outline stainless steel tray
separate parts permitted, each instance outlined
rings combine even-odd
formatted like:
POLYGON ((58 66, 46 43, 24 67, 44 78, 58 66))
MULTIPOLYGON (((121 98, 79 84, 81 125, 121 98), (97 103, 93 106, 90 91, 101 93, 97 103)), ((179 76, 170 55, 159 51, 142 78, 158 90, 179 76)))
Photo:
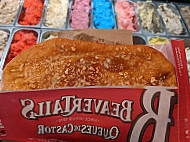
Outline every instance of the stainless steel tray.
POLYGON ((20 7, 19 14, 17 16, 15 24, 16 28, 17 27, 23 28, 21 27, 28 28, 40 28, 41 27, 43 12, 44 14, 45 7, 44 9, 45 5, 46 1, 47 1, 49 0, 44 0, 44 4, 43 11, 41 17, 41 19, 39 23, 35 25, 23 25, 19 24, 19 21, 18 23, 20 15, 23 8, 24 0, 23 1, 21 5, 21 9, 20 7))
MULTIPOLYGON (((134 33, 142 34, 142 26, 140 24, 140 19, 139 21, 140 17, 139 19, 138 11, 137 7, 134 7, 134 10, 136 14, 136 19, 138 23, 139 24, 135 26, 138 27, 139 30, 136 32, 134 33)), ((114 8, 116 15, 116 24, 118 30, 119 28, 120 30, 118 21, 117 12, 116 5, 117 1, 121 1, 119 0, 116 0, 112 3, 114 3, 114 8)), ((126 1, 133 4, 136 4, 136 2, 129 0, 122 0, 122 1, 126 1)))
POLYGON ((157 37, 160 37, 168 39, 168 42, 169 40, 170 42, 169 37, 165 36, 147 36, 148 45, 150 45, 150 41, 149 43, 150 39, 157 37))
POLYGON ((136 45, 143 44, 148 45, 148 43, 147 39, 145 35, 133 33, 133 44, 136 45))
POLYGON ((15 33, 20 30, 30 30, 35 31, 38 35, 37 39, 37 43, 39 43, 40 34, 40 30, 39 29, 31 28, 14 28, 12 31, 10 36, 9 39, 8 43, 5 50, 4 49, 4 54, 2 59, 1 62, 2 63, 0 67, 1 67, 0 70, 0 72, 2 72, 5 64, 6 58, 7 58, 10 47, 11 44, 15 33))
MULTIPOLYGON (((190 8, 190 3, 189 5, 185 4, 187 5, 182 4, 184 5, 176 5, 176 6, 178 9, 183 21, 185 25, 187 30, 188 30, 189 36, 190 34, 190 27, 188 27, 188 25, 185 19, 181 10, 181 8, 185 6, 189 6, 190 8)), ((189 16, 189 18, 190 18, 190 17, 189 16)))
MULTIPOLYGON (((69 12, 67 19, 68 23, 67 21, 67 30, 76 30, 73 28, 71 28, 70 23, 70 16, 72 4, 73 0, 71 0, 70 4, 69 5, 69 10, 68 14, 69 12)), ((93 5, 92 2, 92 0, 90 5, 91 5, 89 16, 89 29, 92 29, 93 27, 93 20, 92 22, 93 17, 93 13, 92 8, 93 10, 92 5, 93 5)))
MULTIPOLYGON (((162 36, 166 36, 167 32, 166 34, 166 30, 163 24, 160 13, 158 11, 155 3, 153 2, 146 2, 148 3, 154 7, 157 12, 157 13, 159 17, 160 23, 162 27, 163 31, 162 33, 157 33, 151 32, 153 33, 149 32, 145 31, 145 30, 142 25, 142 21, 140 17, 138 8, 137 8, 139 19, 140 24, 142 28, 143 34, 146 35, 155 35, 162 36)), ((140 2, 144 2, 146 1, 142 1, 140 2)))
POLYGON ((67 14, 66 21, 63 27, 58 28, 50 27, 45 26, 43 23, 45 16, 45 15, 47 8, 49 0, 46 0, 45 4, 44 9, 41 20, 41 28, 44 29, 53 29, 62 30, 66 30, 68 23, 69 10, 70 0, 68 0, 67 14))
POLYGON ((40 39, 39 38, 39 43, 44 41, 44 39, 47 39, 50 35, 51 34, 54 32, 59 32, 61 30, 55 30, 43 29, 45 30, 41 30, 40 39))
MULTIPOLYGON (((93 13, 94 5, 92 0, 92 16, 91 21, 92 19, 91 24, 92 22, 92 27, 93 29, 97 29, 94 24, 94 17, 93 19, 94 15, 94 11, 93 13)), ((113 14, 115 14, 115 12, 113 2, 112 0, 108 0, 111 2, 112 6, 113 14)), ((114 28, 112 29, 117 29, 116 20, 116 16, 114 16, 114 22, 115 20, 114 28)))
POLYGON ((19 16, 22 5, 24 0, 20 0, 20 2, 18 10, 14 20, 12 23, 5 25, 0 24, 0 27, 4 27, 8 26, 9 27, 14 26, 17 20, 18 15, 19 16))
POLYGON ((5 31, 9 33, 9 37, 5 48, 2 56, 0 60, 0 77, 1 75, 1 70, 2 70, 6 55, 6 51, 10 42, 13 28, 11 27, 0 27, 0 31, 1 30, 5 31))
POLYGON ((179 11, 178 12, 177 7, 174 6, 176 5, 169 3, 155 3, 157 4, 157 8, 161 16, 163 22, 166 29, 167 34, 169 36, 174 36, 179 37, 177 36, 182 37, 188 37, 189 35, 185 25, 184 24, 183 19, 182 21, 182 17, 180 21, 181 21, 184 31, 184 34, 178 35, 173 34, 169 33, 167 28, 166 28, 166 24, 164 23, 161 11, 158 9, 159 5, 166 4, 167 4, 168 7, 171 8, 171 9, 175 14, 180 16, 179 11))

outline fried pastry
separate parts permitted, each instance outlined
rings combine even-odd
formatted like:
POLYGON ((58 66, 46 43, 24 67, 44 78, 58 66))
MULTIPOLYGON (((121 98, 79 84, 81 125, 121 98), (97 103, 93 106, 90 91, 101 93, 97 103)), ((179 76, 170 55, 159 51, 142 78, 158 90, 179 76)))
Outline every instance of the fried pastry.
POLYGON ((176 80, 175 69, 173 65, 158 51, 148 46, 140 45, 112 45, 74 40, 58 38, 45 41, 26 50, 12 60, 5 68, 2 77, 2 91, 15 90, 29 90, 48 89, 68 87, 98 86, 166 86, 170 87, 177 86, 176 80))

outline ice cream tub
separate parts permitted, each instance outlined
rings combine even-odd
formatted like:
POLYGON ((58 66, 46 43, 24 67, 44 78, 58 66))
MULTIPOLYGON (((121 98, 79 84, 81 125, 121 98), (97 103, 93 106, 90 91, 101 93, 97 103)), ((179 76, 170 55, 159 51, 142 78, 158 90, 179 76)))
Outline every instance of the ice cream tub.
POLYGON ((163 36, 166 35, 165 29, 161 19, 160 16, 159 12, 157 10, 155 3, 146 1, 148 2, 139 1, 137 4, 137 8, 139 19, 140 24, 143 30, 142 30, 145 35, 159 35, 163 36))
POLYGON ((183 5, 177 4, 179 5, 176 5, 182 18, 187 29, 190 35, 190 4, 183 5))
POLYGON ((22 4, 24 0, 4 0, 0 2, 0 5, 1 3, 3 8, 2 12, 0 9, 0 19, 4 21, 2 21, 0 22, 0 26, 6 27, 7 26, 14 26, 17 18, 19 14, 20 10, 22 6, 22 4), (8 10, 4 12, 3 10, 8 10), (11 10, 12 10, 12 12, 8 12, 11 10))
POLYGON ((52 0, 47 0, 45 6, 42 21, 41 28, 46 29, 50 29, 65 30, 67 27, 69 12, 69 7, 70 1, 68 0, 63 1, 59 0, 58 1, 52 0))
POLYGON ((113 3, 113 1, 109 0, 93 0, 92 3, 92 10, 93 8, 92 12, 93 18, 91 19, 92 21, 91 20, 93 27, 93 29, 117 29, 115 13, 113 3), (103 13, 96 16, 98 15, 95 15, 99 13, 103 13), (101 7, 106 6, 103 8, 101 7), (98 11, 96 14, 97 9, 98 11), (96 8, 95 6, 96 3, 96 8))
POLYGON ((14 28, 10 37, 9 42, 7 45, 5 52, 4 50, 4 55, 2 59, 2 65, 1 72, 9 61, 10 61, 21 52, 35 44, 39 43, 40 35, 40 30, 31 28, 14 28), (12 49, 11 47, 12 44, 12 49))
POLYGON ((138 34, 133 34, 133 45, 148 45, 147 42, 146 36, 138 34))
MULTIPOLYGON (((10 41, 10 36, 11 38, 13 28, 11 27, 0 27, 0 33, 2 31, 7 33, 8 34, 7 37, 8 35, 6 42, 5 40, 5 44, 4 47, 1 47, 2 52, 1 50, 2 54, 1 52, 0 65, 0 77, 2 72, 3 71, 1 71, 3 67, 4 60, 6 55, 6 51, 8 47, 8 45, 10 41), (3 48, 5 49, 2 49, 3 48)), ((1 42, 3 42, 2 40, 1 42)))
POLYGON ((142 32, 142 31, 139 21, 139 17, 137 15, 137 6, 135 2, 128 0, 117 0, 115 1, 114 2, 114 9, 116 13, 116 17, 117 21, 116 19, 117 28, 120 29, 125 29, 132 30, 133 32, 141 34, 142 32))
POLYGON ((174 4, 168 3, 157 3, 157 7, 162 19, 165 26, 166 30, 168 36, 173 36, 188 37, 189 35, 182 19, 180 15, 178 10, 177 9, 174 4), (169 17, 171 18, 168 18, 169 17))
POLYGON ((40 28, 41 26, 42 21, 42 17, 44 10, 45 2, 48 0, 37 0, 33 1, 27 0, 23 0, 23 2, 21 6, 21 8, 19 12, 18 16, 16 20, 15 26, 17 27, 24 28, 22 27, 27 28, 40 28))
POLYGON ((163 44, 169 43, 170 41, 168 37, 164 36, 148 36, 147 38, 149 45, 163 44))
POLYGON ((92 8, 92 0, 81 1, 75 0, 71 0, 70 4, 69 5, 69 12, 68 21, 67 30, 82 29, 91 29, 93 28, 93 24, 92 19, 93 19, 92 8), (79 17, 81 17, 81 21, 80 22, 79 17))
POLYGON ((190 40, 189 39, 185 39, 184 41, 185 45, 186 56, 187 60, 188 71, 189 77, 190 79, 190 40))
POLYGON ((60 30, 41 30, 40 39, 39 38, 39 43, 52 38, 57 38, 58 36, 58 32, 60 32, 60 30))

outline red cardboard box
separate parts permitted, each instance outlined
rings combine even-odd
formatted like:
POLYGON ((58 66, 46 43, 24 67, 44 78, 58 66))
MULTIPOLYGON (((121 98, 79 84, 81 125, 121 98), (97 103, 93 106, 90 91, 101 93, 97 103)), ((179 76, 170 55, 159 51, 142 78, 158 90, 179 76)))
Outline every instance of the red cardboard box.
POLYGON ((141 142, 188 142, 189 140, 189 96, 190 93, 185 54, 185 50, 183 41, 179 41, 171 40, 172 48, 167 49, 168 60, 175 63, 178 87, 146 87, 142 88, 128 87, 88 87, 66 88, 51 90, 26 91, 10 92, 3 92, 0 96, 0 139, 5 139, 21 141, 93 141, 100 142, 98 141, 141 142))

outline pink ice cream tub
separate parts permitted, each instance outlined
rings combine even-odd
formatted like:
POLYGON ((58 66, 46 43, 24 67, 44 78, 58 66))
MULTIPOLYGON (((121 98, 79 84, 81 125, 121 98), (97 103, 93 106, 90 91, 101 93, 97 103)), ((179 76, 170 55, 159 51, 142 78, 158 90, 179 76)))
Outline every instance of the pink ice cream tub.
POLYGON ((134 32, 140 32, 140 25, 138 19, 138 18, 136 10, 136 5, 137 7, 136 3, 130 1, 124 0, 117 0, 115 3, 115 9, 117 16, 117 24, 119 29, 125 29, 130 30, 134 32))
POLYGON ((87 29, 91 27, 91 18, 92 20, 91 9, 92 1, 90 0, 72 0, 70 7, 69 17, 69 21, 68 28, 71 29, 87 29))

